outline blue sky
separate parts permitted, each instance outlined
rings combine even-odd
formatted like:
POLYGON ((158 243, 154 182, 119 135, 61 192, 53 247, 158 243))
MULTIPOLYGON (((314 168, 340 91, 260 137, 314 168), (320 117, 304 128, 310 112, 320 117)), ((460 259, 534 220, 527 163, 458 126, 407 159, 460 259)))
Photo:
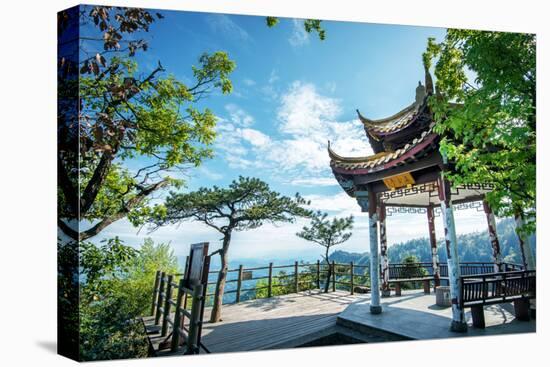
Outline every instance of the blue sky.
MULTIPOLYGON (((210 108, 218 118, 214 158, 186 174, 187 190, 193 190, 201 186, 224 186, 240 175, 258 177, 269 183, 271 188, 289 196, 298 192, 312 201, 312 207, 328 212, 331 216, 356 215, 356 222, 353 237, 339 249, 363 252, 368 250, 366 219, 353 199, 345 194, 332 176, 326 151, 327 140, 331 140, 334 150, 343 155, 367 155, 372 153, 354 110, 359 109, 367 117, 380 118, 393 114, 412 102, 418 81, 424 78, 421 56, 429 37, 443 38, 446 29, 438 28, 323 21, 327 36, 325 41, 320 41, 315 33, 307 35, 300 20, 283 18, 275 28, 268 28, 263 17, 168 11, 160 11, 166 17, 152 25, 147 37, 150 43, 150 49, 137 57, 140 72, 147 73, 161 61, 166 70, 185 82, 192 82, 191 67, 203 52, 226 51, 238 66, 231 76, 235 88, 231 95, 212 94, 198 106, 210 108)), ((305 222, 275 226, 267 225, 255 230, 234 235, 229 255, 234 258, 291 259, 315 259, 322 249, 294 236, 305 222)), ((170 242, 177 254, 186 254, 190 243, 210 240, 212 248, 218 248, 220 234, 199 223, 165 227, 149 235, 145 228, 138 232, 125 219, 108 226, 96 240, 117 235, 130 244, 138 245, 146 235, 163 242, 170 242)), ((396 216, 388 218, 388 238, 390 244, 427 235, 426 217, 418 215, 396 216)), ((465 211, 457 213, 457 227, 460 233, 486 229, 482 213, 465 211)), ((128 169, 135 169, 144 164, 144 159, 127 163, 128 169)), ((438 224, 438 234, 442 237, 442 223, 438 224)))

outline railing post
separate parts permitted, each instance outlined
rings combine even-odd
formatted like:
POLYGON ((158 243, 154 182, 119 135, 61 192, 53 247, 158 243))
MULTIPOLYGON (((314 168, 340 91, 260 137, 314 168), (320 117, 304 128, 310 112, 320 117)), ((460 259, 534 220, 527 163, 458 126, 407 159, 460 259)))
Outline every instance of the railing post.
POLYGON ((333 275, 332 288, 333 292, 337 291, 336 290, 336 273, 335 262, 333 259, 332 264, 332 277, 333 275))
POLYGON ((271 261, 269 265, 268 280, 268 298, 271 298, 272 296, 272 288, 273 282, 272 284, 273 276, 273 264, 271 261))
POLYGON ((199 285, 194 286, 192 297, 191 317, 189 323, 189 330, 187 344, 187 350, 184 354, 198 354, 199 344, 198 336, 199 338, 200 318, 200 314, 202 298, 202 293, 203 287, 200 283, 199 285))
POLYGON ((172 296, 172 286, 173 276, 171 273, 168 277, 167 281, 164 306, 163 319, 161 332, 161 336, 166 336, 167 332, 168 325, 168 321, 170 313, 171 303, 170 303, 172 296))
POLYGON ((182 301, 184 292, 183 290, 184 284, 184 278, 182 277, 179 282, 176 304, 173 329, 172 333, 171 350, 173 353, 178 349, 179 345, 180 335, 181 314, 182 301))
POLYGON ((320 289, 320 260, 317 260, 317 264, 316 271, 317 272, 316 277, 317 285, 317 289, 320 289))
POLYGON ((163 296, 163 291, 165 284, 165 272, 161 272, 160 284, 159 289, 157 301, 157 308, 155 318, 155 325, 159 325, 161 313, 163 296))
POLYGON ((186 258, 184 270, 184 277, 183 275, 184 279, 187 275, 189 264, 189 255, 187 255, 186 258))
POLYGON ((243 269, 243 265, 239 265, 238 276, 237 282, 236 297, 236 303, 239 303, 240 301, 240 296, 242 283, 243 269))
POLYGON ((295 277, 295 282, 294 286, 295 290, 295 293, 298 293, 299 289, 299 276, 298 265, 298 261, 295 261, 294 267, 295 277))
POLYGON ((350 263, 350 288, 351 286, 350 292, 352 296, 354 293, 354 265, 353 261, 351 262, 350 263))
POLYGON ((151 315, 155 316, 155 308, 159 290, 160 274, 161 274, 160 270, 157 270, 156 272, 154 286, 153 292, 153 296, 151 310, 151 315))

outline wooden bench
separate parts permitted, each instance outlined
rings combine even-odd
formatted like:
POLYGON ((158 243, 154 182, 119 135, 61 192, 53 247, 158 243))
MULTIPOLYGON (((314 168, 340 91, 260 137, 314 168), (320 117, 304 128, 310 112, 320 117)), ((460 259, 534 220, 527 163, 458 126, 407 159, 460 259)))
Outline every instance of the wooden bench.
POLYGON ((423 284, 423 288, 424 294, 430 294, 430 282, 434 280, 434 278, 432 277, 419 277, 417 278, 391 279, 387 282, 390 284, 394 284, 395 286, 395 294, 396 296, 400 296, 402 295, 401 290, 401 283, 410 282, 416 282, 421 281, 423 284))
POLYGON ((406 263, 402 264, 389 264, 389 278, 388 283, 395 285, 395 296, 401 296, 401 284, 405 282, 417 282, 421 281, 423 284, 424 294, 430 294, 430 282, 434 280, 433 271, 431 271, 432 267, 431 263, 406 263))
POLYGON ((516 271, 478 275, 465 276, 461 277, 461 293, 460 304, 463 309, 468 307, 471 308, 473 326, 479 328, 485 328, 484 310, 483 306, 494 304, 513 302, 516 319, 524 321, 530 321, 530 304, 529 300, 536 297, 536 271, 516 271))

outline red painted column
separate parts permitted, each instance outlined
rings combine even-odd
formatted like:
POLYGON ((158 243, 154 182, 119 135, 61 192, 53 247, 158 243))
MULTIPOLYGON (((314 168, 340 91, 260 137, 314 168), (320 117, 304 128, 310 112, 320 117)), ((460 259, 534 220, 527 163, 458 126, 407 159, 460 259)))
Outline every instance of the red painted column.
POLYGON ((434 211, 433 205, 427 208, 427 213, 429 232, 429 237, 431 250, 433 271, 434 281, 434 287, 438 287, 440 284, 440 270, 438 253, 437 248, 437 244, 435 228, 434 211))
POLYGON ((380 203, 379 208, 379 225, 380 247, 380 259, 381 263, 380 276, 382 281, 381 292, 382 297, 390 297, 389 274, 389 264, 387 250, 386 222, 386 208, 384 203, 380 203))

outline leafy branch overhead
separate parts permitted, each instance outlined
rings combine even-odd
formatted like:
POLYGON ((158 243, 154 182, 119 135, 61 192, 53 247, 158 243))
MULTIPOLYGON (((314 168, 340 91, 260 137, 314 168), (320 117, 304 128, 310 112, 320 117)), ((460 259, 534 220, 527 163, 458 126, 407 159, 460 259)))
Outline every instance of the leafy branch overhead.
MULTIPOLYGON (((325 40, 326 36, 324 28, 322 26, 322 20, 314 19, 304 19, 303 24, 304 28, 307 33, 316 32, 318 36, 321 41, 325 40)), ((276 26, 281 20, 277 17, 266 17, 266 23, 269 28, 276 26)))
POLYGON ((431 98, 430 103, 437 124, 435 129, 442 135, 441 150, 455 169, 455 174, 449 175, 454 184, 491 183, 496 187, 488 196, 488 200, 499 216, 521 215, 528 219, 528 230, 533 232, 535 223, 536 167, 536 38, 533 34, 456 30, 450 29, 442 43, 430 38, 423 57, 425 66, 430 68, 435 61, 436 90, 437 94, 431 98))
MULTIPOLYGON (((200 54, 197 64, 191 67, 192 83, 184 83, 168 73, 159 61, 157 66, 145 73, 141 72, 134 58, 137 52, 145 52, 149 47, 144 35, 155 22, 163 18, 160 13, 154 14, 142 9, 94 6, 83 7, 80 15, 86 31, 81 38, 81 53, 88 56, 81 58, 79 82, 80 113, 79 151, 69 152, 77 158, 81 170, 75 171, 70 169, 67 156, 60 156, 60 178, 61 198, 59 208, 61 218, 72 219, 80 215, 82 219, 97 222, 92 228, 79 234, 81 240, 95 235, 112 222, 128 215, 136 226, 155 211, 147 206, 152 194, 162 188, 181 185, 182 181, 170 178, 170 172, 199 165, 212 155, 211 145, 215 138, 216 117, 208 108, 199 109, 196 103, 217 89, 225 95, 233 90, 230 76, 236 65, 224 51, 200 54), (134 171, 124 168, 123 162, 145 157, 147 164, 143 164, 134 171), (80 203, 79 208, 74 207, 76 202, 80 203), (68 199, 78 197, 78 201, 68 199)), ((76 239, 79 235, 60 222, 60 226, 70 236, 76 239)))

